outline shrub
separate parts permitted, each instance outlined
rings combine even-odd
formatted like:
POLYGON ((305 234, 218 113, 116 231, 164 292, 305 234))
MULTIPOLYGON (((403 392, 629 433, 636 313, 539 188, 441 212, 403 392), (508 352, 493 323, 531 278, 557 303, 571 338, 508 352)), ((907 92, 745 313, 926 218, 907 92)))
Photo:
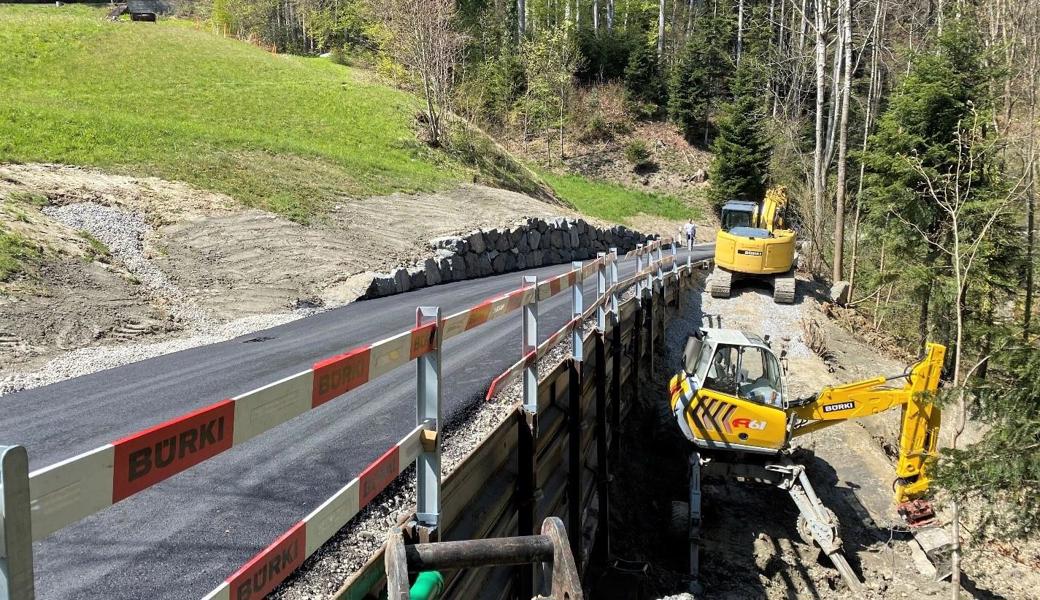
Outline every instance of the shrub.
POLYGON ((625 157, 634 167, 638 168, 646 165, 650 163, 650 150, 647 146, 647 142, 641 139, 634 139, 625 144, 625 157))
POLYGON ((335 64, 344 65, 348 64, 347 56, 342 47, 338 46, 334 46, 331 50, 329 54, 329 60, 335 64))

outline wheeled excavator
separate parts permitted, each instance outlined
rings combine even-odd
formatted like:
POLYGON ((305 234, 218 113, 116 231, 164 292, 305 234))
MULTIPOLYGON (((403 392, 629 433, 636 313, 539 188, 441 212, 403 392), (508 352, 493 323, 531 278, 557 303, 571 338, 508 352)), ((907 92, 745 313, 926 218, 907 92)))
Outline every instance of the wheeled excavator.
POLYGON ((854 592, 861 589, 861 583, 843 555, 838 521, 834 513, 823 505, 807 477, 804 465, 796 463, 791 443, 794 438, 837 424, 899 407, 902 412, 894 491, 898 512, 911 526, 920 527, 935 521, 935 514, 924 495, 929 487, 928 469, 936 455, 941 412, 932 401, 939 382, 946 347, 930 342, 923 357, 900 374, 825 388, 810 397, 790 398, 785 382, 785 368, 772 350, 769 339, 736 329, 704 328, 687 340, 680 372, 670 380, 670 411, 683 436, 695 447, 689 459, 690 482, 688 507, 679 504, 689 542, 690 572, 694 582, 691 591, 698 591, 700 523, 701 519, 701 479, 706 476, 731 477, 765 483, 787 491, 799 509, 797 529, 805 543, 818 545, 854 592))
POLYGON ((718 298, 729 298, 733 284, 742 279, 753 278, 766 281, 772 285, 774 302, 790 304, 795 300, 796 280, 794 274, 795 246, 795 232, 784 225, 784 214, 788 201, 783 186, 769 189, 761 202, 730 200, 721 209, 721 226, 716 236, 715 249, 715 267, 708 281, 708 287, 712 296, 718 298))

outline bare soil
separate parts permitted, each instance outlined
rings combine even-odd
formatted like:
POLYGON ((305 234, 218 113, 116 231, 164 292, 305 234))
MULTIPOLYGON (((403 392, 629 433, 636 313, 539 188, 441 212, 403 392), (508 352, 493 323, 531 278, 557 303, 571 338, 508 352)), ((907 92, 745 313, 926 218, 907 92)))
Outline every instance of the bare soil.
POLYGON ((94 170, 61 165, 0 164, 0 223, 23 235, 43 250, 42 258, 21 277, 0 284, 0 381, 39 367, 70 349, 156 342, 177 335, 207 334, 230 321, 262 315, 288 315, 350 302, 365 291, 374 272, 405 264, 432 253, 427 241, 438 236, 503 225, 528 217, 579 216, 572 211, 513 192, 473 185, 433 194, 417 195, 398 194, 364 199, 344 198, 305 226, 259 210, 244 208, 229 197, 197 189, 179 182, 111 175, 94 170), (102 246, 100 254, 80 227, 102 242, 109 240, 112 252, 102 246), (145 223, 142 231, 121 227, 126 220, 145 223), (126 245, 133 256, 115 249, 126 245))
MULTIPOLYGON (((891 427, 880 421, 899 417, 896 410, 873 418, 828 428, 800 439, 796 457, 802 461, 819 496, 839 517, 846 556, 867 587, 864 598, 948 598, 949 585, 921 574, 910 554, 912 541, 892 502, 893 461, 884 449, 892 446, 891 427)), ((797 510, 785 491, 748 483, 708 479, 704 484, 704 540, 701 555, 703 598, 842 599, 851 596, 840 577, 816 548, 803 543, 796 530, 797 510)), ((599 597, 689 598, 685 542, 667 536, 671 500, 686 499, 688 444, 680 436, 661 435, 653 405, 646 404, 622 439, 622 460, 613 496, 614 556, 628 561, 605 571, 598 583, 599 597), (644 565, 646 575, 633 576, 644 565)), ((724 326, 766 334, 790 348, 788 383, 794 394, 814 392, 825 386, 903 371, 905 363, 881 355, 830 320, 818 309, 824 297, 810 281, 799 281, 799 297, 793 308, 772 305, 769 289, 737 287, 732 299, 718 300, 696 292, 687 297, 688 311, 668 324, 667 356, 659 363, 654 379, 645 382, 648 401, 666 402, 668 382, 687 336, 699 326, 705 313, 723 314, 724 326), (799 346, 808 343, 800 322, 816 320, 830 353, 826 361, 814 352, 801 352, 799 346)), ((974 598, 1033 599, 1040 580, 1035 544, 973 545, 968 539, 963 589, 974 598)), ((944 523, 949 516, 940 511, 944 523)))

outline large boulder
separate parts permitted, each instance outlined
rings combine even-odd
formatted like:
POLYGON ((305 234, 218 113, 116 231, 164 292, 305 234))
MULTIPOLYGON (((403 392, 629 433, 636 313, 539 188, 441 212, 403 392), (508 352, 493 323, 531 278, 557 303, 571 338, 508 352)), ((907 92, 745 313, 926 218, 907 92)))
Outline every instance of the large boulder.
POLYGON ((480 276, 479 261, 480 257, 484 254, 477 254, 473 252, 470 252, 464 255, 464 275, 460 279, 472 278, 480 276))
POLYGON ((496 242, 495 249, 502 252, 509 250, 512 246, 512 238, 510 230, 502 230, 500 233, 496 242))
POLYGON ((396 284, 396 291, 399 293, 410 291, 411 287, 411 276, 407 268, 398 268, 392 273, 396 284))
POLYGON ((846 281, 838 281, 831 287, 830 296, 834 303, 843 307, 849 302, 851 289, 850 282, 846 281))
POLYGON ((427 285, 426 271, 424 267, 416 266, 408 269, 408 272, 410 280, 410 289, 418 289, 426 287, 427 285))
POLYGON ((486 250, 486 244, 484 236, 480 230, 477 230, 470 233, 466 239, 470 251, 478 254, 486 250))
POLYGON ((542 235, 537 229, 533 229, 528 232, 527 239, 531 250, 538 250, 540 246, 542 235))
POLYGON ((563 248, 564 241, 564 235, 562 231, 556 229, 549 232, 549 246, 554 249, 559 249, 563 248))
POLYGON ((492 261, 492 265, 494 273, 499 274, 506 272, 507 268, 507 257, 511 255, 507 252, 498 254, 492 261))
POLYGON ((396 293, 396 282, 392 274, 377 273, 373 278, 365 295, 369 298, 373 298, 387 296, 396 293))
POLYGON ((435 249, 444 249, 449 250, 455 253, 462 253, 466 251, 467 247, 467 241, 461 237, 457 236, 444 236, 430 240, 430 245, 435 249))
POLYGON ((465 258, 469 256, 476 256, 471 253, 467 253, 465 257, 456 255, 450 259, 450 280, 455 281, 466 280, 468 268, 465 258))
POLYGON ((478 256, 478 276, 485 276, 493 274, 493 267, 488 253, 484 253, 478 256))
POLYGON ((425 272, 425 280, 428 285, 436 285, 440 283, 442 279, 441 274, 441 270, 438 258, 429 258, 424 261, 423 267, 425 272))

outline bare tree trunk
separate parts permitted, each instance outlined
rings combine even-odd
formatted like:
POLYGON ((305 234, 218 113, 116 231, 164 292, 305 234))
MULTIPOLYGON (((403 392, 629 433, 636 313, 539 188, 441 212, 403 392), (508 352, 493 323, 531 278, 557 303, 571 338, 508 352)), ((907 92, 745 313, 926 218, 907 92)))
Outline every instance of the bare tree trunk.
POLYGON ((815 127, 814 182, 813 188, 814 194, 814 209, 812 235, 812 270, 816 270, 822 262, 822 247, 824 218, 825 170, 823 161, 824 157, 824 124, 823 111, 825 96, 825 81, 826 47, 824 37, 823 0, 815 0, 816 44, 816 104, 815 127))
POLYGON ((608 0, 607 5, 607 31, 611 32, 613 29, 615 14, 615 0, 608 0))
POLYGON ((659 59, 663 56, 665 29, 665 6, 666 0, 659 0, 658 30, 657 49, 657 54, 659 59))
POLYGON ((737 34, 736 41, 736 63, 739 67, 742 53, 743 39, 744 9, 744 0, 738 0, 737 34))
POLYGON ((526 0, 517 0, 517 26, 518 36, 523 37, 526 31, 526 0))
POLYGON ((798 41, 798 50, 799 56, 804 51, 806 34, 809 23, 807 11, 807 0, 801 0, 800 13, 800 23, 798 41))
POLYGON ((844 210, 846 191, 849 107, 851 91, 852 60, 851 19, 850 0, 841 0, 840 7, 844 41, 844 80, 842 85, 841 114, 839 129, 838 156, 838 171, 837 169, 834 242, 833 281, 843 280, 844 222, 844 210))
POLYGON ((1028 341, 1031 331, 1035 281, 1035 218, 1037 185, 1036 174, 1036 151, 1037 117, 1036 113, 1038 88, 1040 84, 1040 43, 1033 34, 1030 40, 1030 71, 1028 75, 1029 119, 1028 149, 1026 153, 1027 195, 1026 209, 1027 213, 1027 250, 1023 335, 1023 339, 1028 341))

